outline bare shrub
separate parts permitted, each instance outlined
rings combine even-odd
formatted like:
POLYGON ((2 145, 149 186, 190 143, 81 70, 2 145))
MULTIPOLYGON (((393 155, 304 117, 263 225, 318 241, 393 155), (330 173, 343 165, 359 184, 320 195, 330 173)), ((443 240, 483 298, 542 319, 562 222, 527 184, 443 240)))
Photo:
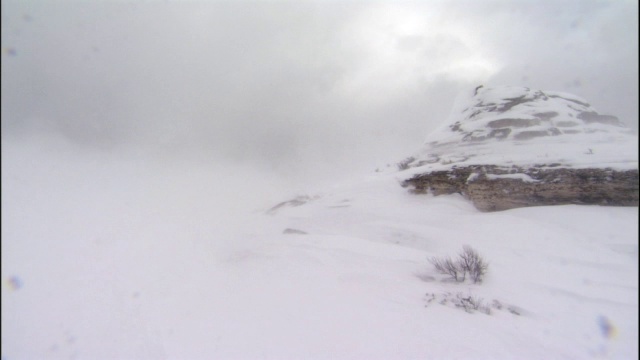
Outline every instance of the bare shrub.
POLYGON ((484 303, 483 299, 475 297, 471 295, 465 297, 462 293, 457 293, 454 302, 455 307, 463 308, 466 312, 471 313, 474 311, 480 311, 490 316, 491 312, 489 307, 484 303))
POLYGON ((438 258, 434 257, 429 260, 434 266, 438 272, 452 276, 457 282, 465 282, 467 272, 474 283, 481 282, 488 268, 488 265, 477 252, 476 250, 465 244, 462 251, 459 255, 459 259, 454 262, 450 257, 442 258, 438 258))
POLYGON ((522 315, 525 311, 522 309, 513 305, 505 304, 493 298, 492 302, 485 302, 482 298, 475 296, 470 293, 466 294, 462 292, 456 292, 454 293, 448 292, 438 294, 434 293, 427 293, 424 299, 426 308, 433 304, 438 303, 444 306, 457 308, 463 310, 468 313, 480 312, 490 316, 497 311, 507 311, 514 315, 522 315))
POLYGON ((438 258, 434 257, 429 260, 434 266, 438 272, 452 276, 456 281, 464 281, 464 273, 460 267, 449 257, 445 258, 438 258), (459 279, 462 272, 462 280, 459 279))
POLYGON ((463 251, 459 255, 458 267, 464 271, 469 273, 471 280, 475 283, 481 282, 483 277, 488 269, 488 265, 477 252, 476 250, 467 245, 463 246, 463 251))

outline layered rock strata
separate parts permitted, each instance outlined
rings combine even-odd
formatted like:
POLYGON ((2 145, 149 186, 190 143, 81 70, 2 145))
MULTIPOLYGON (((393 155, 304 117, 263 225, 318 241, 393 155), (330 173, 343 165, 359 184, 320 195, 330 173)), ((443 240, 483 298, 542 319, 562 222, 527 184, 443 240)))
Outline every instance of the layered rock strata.
POLYGON ((470 199, 480 211, 495 211, 527 206, 578 204, 620 206, 639 206, 638 152, 638 137, 616 117, 600 114, 583 99, 570 94, 540 91, 517 87, 486 88, 478 87, 473 94, 458 102, 448 122, 430 136, 422 150, 398 165, 408 174, 401 183, 415 193, 430 193, 435 195, 459 193, 470 199))
POLYGON ((578 169, 543 167, 533 167, 525 169, 519 167, 501 168, 494 166, 485 166, 476 165, 443 171, 437 171, 426 174, 420 174, 404 181, 403 185, 411 188, 414 193, 430 193, 437 195, 459 193, 470 199, 480 211, 496 211, 528 206, 574 204, 620 206, 639 206, 638 170, 628 170, 618 171, 611 169, 578 169))

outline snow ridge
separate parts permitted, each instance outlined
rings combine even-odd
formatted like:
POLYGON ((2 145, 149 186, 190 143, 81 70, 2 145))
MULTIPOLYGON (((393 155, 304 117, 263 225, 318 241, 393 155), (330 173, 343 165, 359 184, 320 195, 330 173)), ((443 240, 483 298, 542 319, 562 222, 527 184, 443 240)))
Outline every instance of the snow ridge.
POLYGON ((488 164, 506 166, 518 165, 523 167, 536 165, 551 164, 575 168, 609 168, 625 170, 638 168, 638 136, 615 116, 599 114, 586 100, 574 95, 561 92, 535 90, 524 87, 509 86, 488 88, 479 85, 472 93, 463 93, 458 97, 448 120, 428 136, 422 149, 412 156, 405 167, 416 169, 405 174, 412 175, 426 171, 446 170, 461 165, 481 165, 488 164))

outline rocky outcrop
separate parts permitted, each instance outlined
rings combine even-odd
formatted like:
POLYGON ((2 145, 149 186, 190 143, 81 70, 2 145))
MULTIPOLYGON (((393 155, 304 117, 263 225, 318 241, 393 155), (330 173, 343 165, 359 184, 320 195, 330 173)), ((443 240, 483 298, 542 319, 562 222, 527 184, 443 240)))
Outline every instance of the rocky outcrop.
POLYGON ((528 206, 575 204, 619 206, 639 206, 639 179, 638 170, 617 171, 612 169, 573 169, 542 166, 525 169, 514 166, 507 169, 494 166, 475 166, 466 167, 417 175, 404 181, 403 185, 411 188, 414 193, 430 193, 436 195, 459 193, 470 199, 480 211, 496 211, 528 206))
POLYGON ((448 122, 430 136, 422 150, 399 164, 400 169, 408 173, 401 183, 413 192, 437 195, 457 193, 464 195, 481 211, 495 211, 527 206, 578 204, 619 206, 639 206, 638 152, 638 137, 614 116, 600 114, 583 99, 569 94, 514 87, 489 88, 477 87, 473 93, 457 105, 448 122))

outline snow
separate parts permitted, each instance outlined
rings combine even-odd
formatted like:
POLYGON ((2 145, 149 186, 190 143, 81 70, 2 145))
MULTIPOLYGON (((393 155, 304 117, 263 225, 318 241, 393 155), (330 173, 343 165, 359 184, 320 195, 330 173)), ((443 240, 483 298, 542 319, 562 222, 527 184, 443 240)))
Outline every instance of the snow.
POLYGON ((518 166, 524 168, 530 167, 576 168, 591 168, 610 169, 624 171, 638 168, 638 136, 604 137, 600 134, 577 134, 562 143, 555 138, 543 139, 538 139, 534 142, 516 142, 512 141, 456 145, 452 144, 435 148, 423 148, 414 157, 420 160, 428 160, 428 162, 420 165, 417 161, 413 163, 411 168, 402 172, 404 178, 408 178, 414 175, 434 171, 445 171, 455 167, 492 164, 507 168, 518 166))
POLYGON ((478 178, 479 177, 479 173, 471 173, 468 177, 466 181, 468 183, 472 182, 478 178))
POLYGON ((537 182, 539 181, 534 179, 529 176, 529 175, 519 173, 521 174, 486 174, 487 178, 492 180, 495 179, 502 179, 506 178, 511 179, 516 179, 520 180, 524 182, 537 182))
POLYGON ((589 102, 583 98, 571 93, 556 91, 545 91, 545 94, 549 96, 550 97, 558 97, 566 99, 571 101, 571 100, 583 103, 584 104, 589 104, 589 102))
POLYGON ((611 169, 624 171, 638 168, 638 136, 625 126, 582 121, 578 118, 584 113, 596 112, 584 99, 571 94, 554 91, 539 91, 521 87, 502 86, 489 88, 483 87, 471 92, 462 92, 456 100, 448 120, 428 135, 423 147, 412 156, 415 160, 405 172, 405 178, 433 171, 446 171, 456 167, 489 164, 507 168, 514 166, 522 167, 587 168, 611 169), (520 139, 516 136, 532 132, 548 132, 548 136, 539 136, 528 139, 520 139), (507 131, 503 138, 490 135, 492 131, 507 131), (528 101, 512 105, 511 100, 520 98, 528 101), (541 114, 554 114, 546 121, 541 114), (498 110, 502 108, 509 104, 507 111, 498 110))
POLYGON ((492 213, 481 213, 460 196, 413 195, 399 185, 397 173, 376 173, 304 196, 274 209, 279 204, 296 197, 267 175, 237 164, 220 165, 157 161, 152 158, 77 152, 71 147, 47 145, 36 146, 2 140, 2 359, 515 359, 627 359, 638 358, 638 207, 561 206, 524 208, 492 213), (452 282, 434 270, 429 258, 456 255, 468 243, 490 264, 482 284, 452 282), (488 304, 498 301, 503 309, 492 308, 489 315, 439 304, 448 294, 478 297, 488 304))

